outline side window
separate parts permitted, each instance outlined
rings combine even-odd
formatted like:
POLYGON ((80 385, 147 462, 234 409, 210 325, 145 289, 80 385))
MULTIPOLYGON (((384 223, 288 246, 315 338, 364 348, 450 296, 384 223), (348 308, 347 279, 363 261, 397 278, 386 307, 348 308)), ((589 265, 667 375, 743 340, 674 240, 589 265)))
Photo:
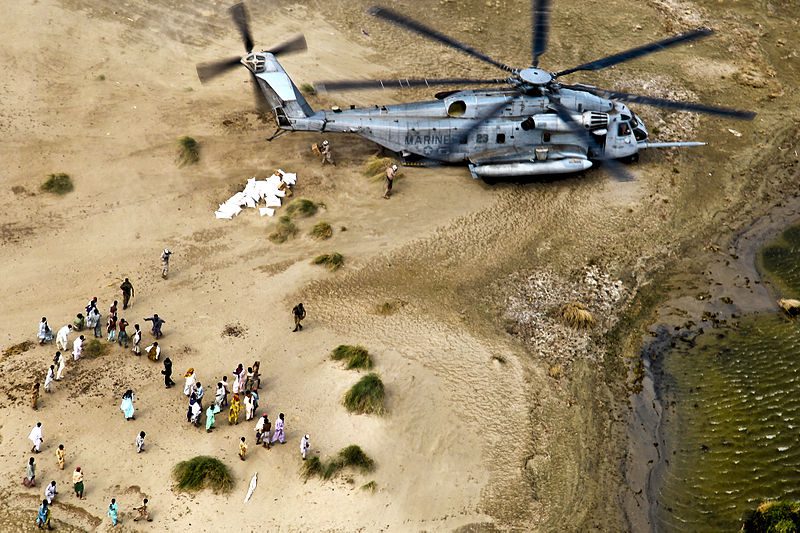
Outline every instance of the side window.
POLYGON ((498 133, 496 137, 496 143, 499 144, 505 143, 506 139, 506 137, 504 133, 498 133))
POLYGON ((543 135, 543 142, 550 142, 551 137, 551 133, 549 132, 544 132, 543 135))
POLYGON ((488 143, 488 134, 477 134, 476 138, 476 142, 479 143, 488 143))
POLYGON ((621 122, 618 127, 618 136, 622 137, 626 137, 629 136, 630 132, 630 128, 627 122, 621 122))

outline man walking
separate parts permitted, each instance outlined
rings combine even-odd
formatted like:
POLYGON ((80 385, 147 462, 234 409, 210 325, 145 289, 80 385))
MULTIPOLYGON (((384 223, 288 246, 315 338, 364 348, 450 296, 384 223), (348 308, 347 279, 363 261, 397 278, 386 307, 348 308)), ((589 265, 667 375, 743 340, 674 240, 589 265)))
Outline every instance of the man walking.
POLYGON ((65 367, 65 358, 59 350, 55 354, 53 361, 57 368, 55 379, 57 381, 61 381, 65 367))
POLYGON ((144 497, 142 505, 134 510, 138 512, 138 515, 134 518, 134 522, 141 520, 145 520, 151 523, 152 519, 147 508, 149 499, 145 498, 144 497))
POLYGON ((389 199, 391 195, 392 191, 393 181, 395 179, 398 168, 396 164, 393 164, 386 169, 386 179, 385 190, 383 198, 385 199, 389 199))
POLYGON ((68 340, 69 332, 73 329, 71 324, 68 324, 59 329, 57 333, 56 340, 56 345, 58 349, 66 351, 68 346, 68 340))
POLYGON ((73 352, 72 352, 74 360, 77 361, 79 360, 82 354, 83 344, 85 340, 85 335, 80 335, 78 339, 73 342, 73 352))
POLYGON ((307 453, 310 448, 310 438, 307 433, 301 440, 300 445, 300 450, 302 458, 305 461, 307 457, 307 453))
POLYGON ((47 322, 46 317, 42 317, 39 327, 37 336, 39 341, 39 344, 42 345, 53 340, 52 331, 47 322))
POLYGON ((126 318, 121 318, 118 323, 118 334, 117 341, 120 346, 127 348, 128 346, 128 335, 126 329, 129 324, 125 319, 126 318))
POLYGON ((162 325, 166 322, 160 318, 158 314, 153 314, 153 317, 144 318, 144 320, 152 322, 151 332, 156 339, 159 339, 163 335, 161 331, 162 325))
POLYGON ((322 159, 321 162, 323 166, 327 163, 335 166, 334 158, 333 158, 331 145, 327 139, 322 142, 320 151, 322 159))
POLYGON ((120 290, 122 291, 123 299, 123 310, 127 309, 129 305, 130 300, 134 295, 134 288, 132 284, 127 277, 120 286, 120 290))
POLYGON ((37 422, 36 426, 34 426, 30 433, 28 437, 31 441, 33 445, 31 451, 38 454, 41 450, 41 446, 43 442, 43 430, 41 422, 37 422))
POLYGON ((141 355, 141 348, 140 346, 142 334, 139 324, 134 324, 134 331, 132 339, 132 352, 137 355, 141 355))
POLYGON ((296 332, 303 329, 301 322, 306 316, 306 312, 302 303, 298 303, 292 310, 294 320, 295 328, 291 331, 296 332))
POLYGON ((47 372, 44 384, 44 390, 48 393, 52 392, 51 387, 53 382, 55 378, 55 366, 54 364, 49 367, 47 372))
POLYGON ((161 274, 163 279, 166 279, 168 274, 170 257, 172 253, 169 249, 165 248, 161 255, 162 272, 161 274))
POLYGON ((170 388, 176 384, 171 378, 172 372, 172 363, 169 357, 166 357, 163 362, 164 368, 161 373, 164 377, 165 387, 170 388))

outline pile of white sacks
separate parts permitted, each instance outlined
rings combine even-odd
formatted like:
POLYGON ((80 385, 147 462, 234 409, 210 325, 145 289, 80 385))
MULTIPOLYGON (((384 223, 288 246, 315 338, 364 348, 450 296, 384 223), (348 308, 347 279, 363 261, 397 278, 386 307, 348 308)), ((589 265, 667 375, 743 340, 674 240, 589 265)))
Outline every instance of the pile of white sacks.
POLYGON ((261 216, 273 216, 276 208, 281 206, 281 198, 285 197, 285 189, 294 186, 297 178, 295 173, 286 173, 281 169, 265 180, 258 180, 254 177, 247 180, 244 190, 235 194, 225 202, 219 205, 219 209, 214 213, 217 219, 230 219, 241 212, 244 207, 258 208, 261 216), (264 207, 259 206, 262 199, 266 202, 264 207))

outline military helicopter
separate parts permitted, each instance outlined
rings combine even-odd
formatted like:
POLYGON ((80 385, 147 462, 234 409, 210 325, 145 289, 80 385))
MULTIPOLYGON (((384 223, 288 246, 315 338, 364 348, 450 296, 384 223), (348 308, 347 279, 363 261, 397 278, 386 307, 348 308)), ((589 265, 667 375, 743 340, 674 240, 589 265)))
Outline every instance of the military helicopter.
POLYGON ((368 13, 380 19, 457 50, 504 71, 504 76, 493 79, 456 78, 330 81, 316 83, 318 90, 400 89, 421 87, 495 85, 501 88, 459 89, 436 94, 436 100, 365 108, 313 110, 276 58, 282 55, 307 50, 302 34, 271 49, 255 52, 247 10, 241 2, 229 9, 242 37, 246 55, 197 65, 197 74, 203 83, 242 64, 249 70, 258 98, 263 95, 275 114, 278 129, 270 140, 287 131, 342 132, 357 134, 399 154, 406 165, 467 164, 472 176, 490 182, 498 178, 572 173, 584 171, 600 161, 619 180, 631 179, 629 172, 618 161, 635 162, 641 149, 698 146, 706 143, 691 141, 653 142, 644 123, 623 101, 677 110, 710 114, 736 119, 753 119, 754 113, 696 103, 675 101, 614 91, 581 84, 567 85, 560 82, 561 77, 580 71, 596 71, 713 34, 711 29, 700 28, 553 73, 538 66, 547 48, 550 0, 532 0, 532 64, 525 68, 515 68, 494 59, 469 46, 390 9, 372 6, 368 13))

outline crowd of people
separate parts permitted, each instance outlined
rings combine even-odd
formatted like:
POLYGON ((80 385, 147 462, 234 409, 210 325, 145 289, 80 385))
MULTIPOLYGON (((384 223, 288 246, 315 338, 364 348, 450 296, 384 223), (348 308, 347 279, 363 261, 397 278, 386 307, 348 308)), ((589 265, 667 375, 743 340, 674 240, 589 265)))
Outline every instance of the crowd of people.
MULTIPOLYGON (((256 361, 246 368, 240 362, 230 376, 224 375, 217 381, 212 402, 208 401, 205 414, 202 407, 207 393, 194 368, 189 368, 184 375, 185 381, 183 391, 188 400, 187 421, 197 427, 202 427, 204 413, 206 432, 210 433, 216 428, 216 415, 227 407, 229 426, 257 419, 255 426, 255 445, 270 449, 273 444, 286 444, 285 413, 279 413, 273 426, 266 411, 257 416, 262 385, 260 361, 256 361)), ((78 334, 72 341, 72 366, 77 365, 84 352, 89 332, 101 343, 103 337, 100 325, 102 316, 98 308, 98 299, 94 296, 85 307, 85 313, 78 313, 72 323, 62 326, 55 336, 56 352, 44 376, 44 393, 53 393, 54 382, 63 381, 71 335, 78 334)), ((131 353, 141 356, 142 330, 138 323, 134 324, 132 335, 128 335, 129 322, 123 317, 118 317, 118 301, 114 299, 107 314, 105 341, 127 349, 131 344, 131 353)), ((163 335, 162 326, 167 322, 156 313, 142 320, 153 323, 150 332, 154 340, 144 351, 152 361, 161 361, 162 348, 158 341, 163 335)), ((56 481, 52 480, 45 489, 44 496, 36 517, 36 526, 51 529, 51 510, 56 494, 56 481)), ((126 421, 136 421, 135 394, 131 388, 123 393, 119 408, 126 421)), ((44 440, 44 430, 42 422, 36 422, 28 437, 32 444, 31 453, 41 453, 44 440)), ((72 474, 74 494, 80 499, 84 498, 84 472, 79 465, 72 474)), ((51 343, 54 337, 45 316, 41 318, 37 335, 40 345, 51 343)), ((120 286, 122 294, 122 309, 127 310, 135 293, 131 281, 126 277, 120 286)), ((28 459, 23 486, 36 487, 36 461, 33 456, 28 459)), ((165 389, 169 389, 176 384, 172 379, 172 361, 168 356, 162 360, 165 389)), ((295 331, 303 330, 300 322, 306 317, 302 303, 292 309, 295 331)), ((119 522, 119 504, 112 498, 106 513, 115 527, 119 522)), ((152 519, 148 510, 148 499, 144 498, 141 506, 134 509, 138 513, 134 521, 152 519)), ((66 461, 66 448, 62 442, 55 452, 58 468, 63 471, 66 461)), ((144 453, 146 432, 137 430, 135 440, 136 453, 144 453)), ((40 384, 37 379, 31 388, 31 403, 34 410, 38 409, 40 384)), ((247 453, 247 437, 241 436, 238 442, 238 457, 245 461, 247 453)), ((305 460, 310 444, 309 435, 304 435, 300 446, 301 456, 305 460)), ((166 249, 162 255, 162 275, 166 278, 170 252, 166 249)))

